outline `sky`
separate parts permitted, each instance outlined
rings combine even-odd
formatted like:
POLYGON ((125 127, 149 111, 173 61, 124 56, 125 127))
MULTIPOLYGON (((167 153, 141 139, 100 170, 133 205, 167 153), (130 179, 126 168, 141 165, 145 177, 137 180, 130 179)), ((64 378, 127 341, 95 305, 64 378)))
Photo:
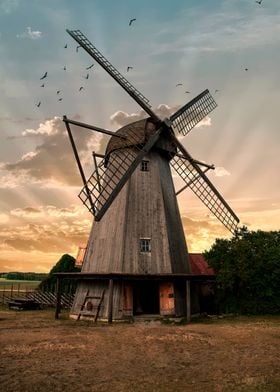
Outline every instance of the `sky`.
MULTIPOLYGON (((253 0, 162 0, 120 1, 104 0, 0 0, 0 259, 0 271, 25 271, 48 272, 64 252, 76 256, 78 245, 86 244, 93 219, 77 196, 82 185, 62 120, 63 115, 113 131, 143 115, 140 108, 104 70, 81 48, 76 50, 77 44, 64 30, 80 29, 108 60, 139 90, 149 99, 155 111, 168 115, 208 88, 219 106, 186 136, 180 140, 194 158, 215 165, 216 169, 209 174, 210 179, 240 219, 251 230, 279 230, 280 216, 279 194, 280 176, 279 132, 280 70, 280 0, 264 0, 260 6, 253 0), (129 27, 129 21, 132 17, 137 19, 129 27), (46 71, 47 78, 40 80, 46 71), (128 65, 134 68, 127 72, 128 65)), ((178 200, 189 251, 201 252, 209 248, 216 238, 228 238, 230 234, 189 189, 178 196, 178 200)), ((73 132, 88 177, 92 169, 91 151, 103 153, 109 138, 76 127, 73 132)), ((175 187, 180 187, 179 180, 174 176, 175 187)))

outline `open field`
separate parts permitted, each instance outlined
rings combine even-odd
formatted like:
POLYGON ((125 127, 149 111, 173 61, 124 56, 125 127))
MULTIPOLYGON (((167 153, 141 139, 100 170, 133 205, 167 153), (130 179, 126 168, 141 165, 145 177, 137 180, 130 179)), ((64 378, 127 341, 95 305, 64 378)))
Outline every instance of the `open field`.
POLYGON ((11 298, 13 297, 22 295, 24 293, 31 292, 35 290, 38 286, 40 282, 41 281, 23 280, 7 280, 3 278, 0 278, 0 302, 1 304, 5 303, 6 298, 11 298))
POLYGON ((68 319, 68 314, 63 312, 61 320, 53 320, 53 310, 21 312, 10 311, 3 307, 0 311, 0 342, 1 346, 0 377, 1 390, 5 392, 68 391, 194 391, 203 391, 278 392, 280 388, 280 330, 280 317, 241 317, 229 319, 212 319, 208 322, 198 322, 187 325, 163 325, 158 322, 109 325, 94 324, 84 321, 76 322, 68 319))
POLYGON ((28 289, 35 289, 39 285, 40 281, 24 280, 9 280, 2 278, 0 278, 0 290, 3 290, 4 286, 8 291, 13 286, 14 289, 16 290, 18 286, 22 287, 23 288, 28 287, 28 289))

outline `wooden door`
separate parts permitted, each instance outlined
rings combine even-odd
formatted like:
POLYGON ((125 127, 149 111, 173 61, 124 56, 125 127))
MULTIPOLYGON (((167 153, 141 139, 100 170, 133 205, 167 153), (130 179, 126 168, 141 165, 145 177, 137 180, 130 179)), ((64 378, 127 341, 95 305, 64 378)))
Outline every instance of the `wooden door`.
POLYGON ((132 316, 133 314, 133 290, 131 285, 125 284, 124 283, 123 290, 123 316, 132 316))
POLYGON ((160 293, 160 314, 163 315, 174 315, 175 313, 174 291, 174 288, 173 283, 167 282, 162 282, 159 287, 160 293))

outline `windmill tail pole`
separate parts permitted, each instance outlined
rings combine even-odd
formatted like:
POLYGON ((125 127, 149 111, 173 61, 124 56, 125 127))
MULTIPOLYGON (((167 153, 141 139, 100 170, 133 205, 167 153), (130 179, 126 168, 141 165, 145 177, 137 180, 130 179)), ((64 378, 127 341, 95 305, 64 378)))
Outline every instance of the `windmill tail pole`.
POLYGON ((80 160, 76 146, 74 140, 69 124, 68 120, 66 115, 63 116, 63 121, 65 124, 68 134, 70 141, 78 167, 84 186, 85 189, 93 211, 95 210, 88 187, 86 179, 80 160))

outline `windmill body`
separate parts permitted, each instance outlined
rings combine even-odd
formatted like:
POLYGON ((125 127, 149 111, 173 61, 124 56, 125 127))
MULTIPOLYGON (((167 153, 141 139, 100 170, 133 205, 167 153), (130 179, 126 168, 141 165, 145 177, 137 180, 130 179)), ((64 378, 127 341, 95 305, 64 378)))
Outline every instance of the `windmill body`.
POLYGON ((174 135, 185 136, 209 113, 217 106, 211 94, 206 90, 179 109, 168 119, 161 120, 152 110, 148 100, 127 80, 108 61, 79 30, 73 31, 66 30, 80 46, 115 79, 118 84, 136 101, 149 116, 145 119, 128 125, 114 132, 63 117, 84 186, 78 196, 95 218, 91 231, 82 270, 85 279, 80 279, 70 315, 75 318, 86 317, 120 319, 143 313, 180 316, 190 312, 190 290, 189 279, 191 273, 189 265, 187 247, 176 198, 177 194, 186 188, 190 188, 212 213, 232 232, 236 231, 239 220, 230 207, 205 174, 215 166, 196 161, 174 135), (103 155, 93 153, 95 169, 89 178, 85 177, 70 127, 71 124, 112 136, 103 155), (175 193, 171 170, 185 183, 184 187, 175 193), (87 279, 86 273, 96 274, 93 282, 87 279), (118 274, 118 279, 113 283, 112 274, 118 274), (109 288, 105 277, 110 275, 109 288), (98 164, 96 158, 102 158, 98 164))
MULTIPOLYGON (((95 272, 110 273, 114 272, 136 274, 190 273, 187 248, 169 163, 172 155, 176 150, 172 143, 167 141, 162 138, 144 158, 120 192, 104 216, 100 221, 93 224, 83 265, 83 272, 95 272)), ((159 297, 167 285, 161 286, 157 282, 146 284, 114 284, 114 319, 132 316, 136 313, 145 312, 160 313, 173 315, 184 313, 180 306, 183 301, 184 295, 183 291, 169 283, 170 293, 174 294, 171 306, 167 309, 163 306, 159 308, 159 297), (146 297, 140 292, 146 291, 146 297)), ((86 292, 90 296, 99 296, 107 284, 100 282, 96 284, 80 282, 71 312, 73 317, 79 313, 81 304, 86 292)), ((107 147, 107 166, 108 176, 112 177, 110 166, 110 157, 121 160, 124 152, 120 143, 116 144, 113 137, 107 147)), ((152 131, 144 128, 152 127, 145 119, 129 125, 116 132, 127 136, 136 129, 144 134, 152 131)), ((107 307, 105 294, 104 305, 100 311, 100 317, 106 317, 107 307)), ((132 153, 137 153, 132 145, 130 149, 132 153)))

